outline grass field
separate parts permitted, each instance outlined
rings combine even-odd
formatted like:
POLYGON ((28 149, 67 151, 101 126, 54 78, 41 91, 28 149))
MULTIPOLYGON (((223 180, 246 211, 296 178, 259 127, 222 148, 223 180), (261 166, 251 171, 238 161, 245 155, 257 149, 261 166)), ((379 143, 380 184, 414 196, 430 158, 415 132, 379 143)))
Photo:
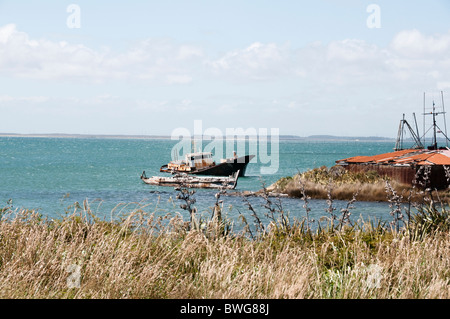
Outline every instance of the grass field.
MULTIPOLYGON (((252 298, 313 298, 450 298, 450 218, 447 210, 429 201, 422 202, 415 214, 396 211, 393 203, 390 217, 385 223, 368 221, 352 222, 345 216, 345 211, 337 214, 330 207, 324 226, 312 228, 309 219, 293 220, 268 196, 266 208, 272 222, 267 225, 259 224, 258 212, 250 206, 247 214, 242 214, 243 230, 237 234, 217 210, 212 220, 197 221, 192 198, 196 195, 187 191, 180 198, 189 205, 183 207, 191 213, 192 219, 187 221, 169 212, 164 216, 157 216, 143 206, 132 210, 121 220, 109 221, 101 220, 92 214, 88 202, 76 203, 68 209, 67 216, 57 220, 47 220, 35 211, 17 210, 7 205, 1 210, 0 233, 0 298, 252 298)), ((304 207, 307 212, 307 196, 304 207)))

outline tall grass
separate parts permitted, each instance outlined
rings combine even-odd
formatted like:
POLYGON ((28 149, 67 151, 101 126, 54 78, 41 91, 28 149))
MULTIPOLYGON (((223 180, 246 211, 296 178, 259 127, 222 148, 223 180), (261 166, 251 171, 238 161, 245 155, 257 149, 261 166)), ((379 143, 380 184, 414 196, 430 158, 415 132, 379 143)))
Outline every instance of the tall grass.
MULTIPOLYGON (((450 298, 450 243, 448 214, 445 207, 423 206, 422 213, 412 214, 405 227, 394 227, 388 223, 361 220, 351 223, 346 211, 335 213, 331 198, 328 204, 328 216, 324 216, 325 225, 311 219, 293 220, 283 208, 281 201, 266 196, 263 211, 270 221, 267 225, 259 224, 260 207, 254 207, 249 203, 248 212, 241 212, 245 226, 241 232, 235 232, 220 211, 218 192, 212 218, 200 221, 196 215, 194 193, 183 191, 179 197, 191 215, 187 222, 178 214, 157 215, 144 205, 139 205, 128 212, 123 219, 105 221, 95 216, 87 202, 77 203, 67 215, 55 220, 46 219, 36 212, 7 206, 1 210, 0 233, 0 298, 422 298, 450 298), (312 228, 314 222, 319 226, 312 228)), ((307 195, 303 208, 308 209, 307 195)))
MULTIPOLYGON (((346 171, 343 167, 337 165, 329 168, 325 166, 316 168, 290 176, 282 178, 268 188, 272 192, 285 194, 295 198, 302 198, 302 186, 311 198, 316 199, 327 199, 329 191, 328 188, 332 184, 332 194, 333 198, 343 200, 348 200, 352 199, 355 193, 358 193, 358 200, 363 201, 386 201, 386 181, 406 201, 407 198, 413 196, 410 199, 417 201, 423 197, 421 193, 417 192, 411 193, 411 185, 402 184, 385 176, 381 176, 376 171, 358 172, 346 171)), ((422 169, 417 172, 424 172, 425 178, 414 181, 418 186, 425 188, 425 180, 429 173, 427 169, 422 169)), ((443 190, 438 192, 442 200, 450 200, 450 194, 449 190, 443 190)), ((450 169, 446 168, 445 172, 450 179, 450 169)))

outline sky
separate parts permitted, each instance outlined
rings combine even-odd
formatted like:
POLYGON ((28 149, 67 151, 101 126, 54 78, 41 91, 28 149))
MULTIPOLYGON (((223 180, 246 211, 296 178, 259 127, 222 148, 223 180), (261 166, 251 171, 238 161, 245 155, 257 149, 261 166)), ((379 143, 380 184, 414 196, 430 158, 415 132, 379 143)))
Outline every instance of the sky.
POLYGON ((446 104, 450 90, 450 0, 411 1, 317 0, 239 0, 95 1, 78 0, 32 1, 0 1, 0 133, 44 134, 49 133, 82 134, 171 135, 176 129, 185 128, 193 132, 195 121, 201 121, 203 130, 214 128, 224 132, 229 128, 264 129, 278 128, 280 134, 301 136, 320 135, 395 137, 403 113, 409 120, 414 112, 418 115, 423 112, 423 95, 425 91, 427 105, 439 99, 442 90, 446 104))

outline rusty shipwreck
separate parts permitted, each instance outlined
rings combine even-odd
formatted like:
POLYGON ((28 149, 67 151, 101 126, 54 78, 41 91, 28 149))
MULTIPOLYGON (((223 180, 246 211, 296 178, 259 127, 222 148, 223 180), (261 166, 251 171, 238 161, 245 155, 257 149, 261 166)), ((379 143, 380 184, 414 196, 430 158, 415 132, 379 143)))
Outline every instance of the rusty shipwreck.
POLYGON ((253 159, 255 155, 247 155, 239 157, 234 152, 234 156, 230 158, 222 159, 220 163, 215 162, 212 157, 212 153, 206 152, 197 152, 195 153, 189 153, 185 155, 184 159, 172 161, 165 165, 161 166, 160 172, 173 173, 181 173, 197 175, 224 176, 230 176, 238 172, 240 177, 244 176, 245 174, 248 163, 253 159))
POLYGON ((416 119, 414 114, 414 119, 415 125, 410 125, 405 119, 404 114, 400 124, 395 147, 393 152, 368 156, 356 156, 336 161, 336 164, 341 166, 350 171, 355 172, 374 171, 382 176, 386 176, 401 183, 409 185, 415 185, 423 188, 438 189, 447 189, 450 185, 450 148, 448 147, 450 140, 447 135, 445 120, 445 115, 443 94, 441 91, 442 101, 442 105, 438 108, 433 100, 432 108, 426 109, 425 104, 425 93, 424 96, 424 127, 422 136, 419 132, 416 119), (431 135, 431 144, 426 148, 426 134, 431 135), (431 120, 430 125, 427 130, 426 120, 426 116, 431 120), (444 125, 439 125, 437 120, 438 116, 443 120, 444 125), (404 138, 409 131, 410 137, 407 144, 404 138), (409 147, 404 146, 409 143, 409 147), (442 144, 440 147, 438 141, 442 144))

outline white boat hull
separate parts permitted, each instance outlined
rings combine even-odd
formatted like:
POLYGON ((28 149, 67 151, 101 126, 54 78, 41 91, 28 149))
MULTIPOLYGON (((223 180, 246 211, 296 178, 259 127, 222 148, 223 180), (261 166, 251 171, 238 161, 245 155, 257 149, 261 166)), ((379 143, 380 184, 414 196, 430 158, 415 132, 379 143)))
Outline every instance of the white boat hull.
POLYGON ((225 189, 235 189, 239 175, 239 171, 232 175, 228 177, 208 176, 196 176, 190 175, 183 173, 179 174, 175 174, 169 177, 158 176, 146 177, 144 171, 141 177, 143 182, 150 185, 159 186, 177 187, 196 188, 202 188, 225 189))

